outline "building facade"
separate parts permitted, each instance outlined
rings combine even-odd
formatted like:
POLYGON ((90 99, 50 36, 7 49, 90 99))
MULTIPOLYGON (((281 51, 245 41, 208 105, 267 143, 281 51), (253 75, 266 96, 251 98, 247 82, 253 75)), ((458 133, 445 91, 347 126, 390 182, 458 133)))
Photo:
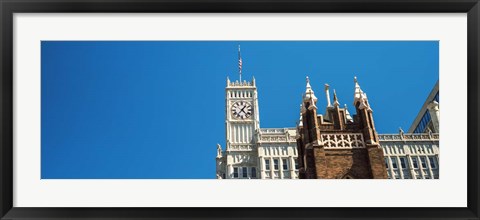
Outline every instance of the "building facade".
POLYGON ((439 108, 438 83, 430 94, 415 121, 413 127, 421 127, 426 124, 424 130, 420 129, 415 132, 405 133, 400 129, 399 134, 377 134, 374 123, 372 110, 366 94, 361 89, 356 78, 354 82, 354 106, 356 114, 351 115, 346 105, 342 108, 334 90, 333 99, 333 105, 330 101, 329 86, 325 84, 325 93, 327 101, 327 106, 324 115, 318 113, 316 103, 317 99, 308 79, 305 93, 302 100, 300 120, 295 128, 261 128, 260 123, 258 99, 258 94, 254 77, 251 81, 231 81, 227 79, 225 94, 226 111, 225 118, 226 135, 225 150, 217 144, 216 171, 217 179, 287 179, 310 178, 349 178, 432 179, 439 179, 439 138, 438 131, 439 108), (428 124, 423 122, 425 113, 431 115, 428 124))
POLYGON ((296 140, 295 138, 296 132, 295 128, 270 128, 265 129, 261 128, 257 134, 257 142, 260 177, 262 179, 298 179, 298 164, 297 160, 298 154, 296 146, 296 140))
POLYGON ((378 136, 385 156, 385 162, 387 170, 388 178, 393 179, 439 179, 439 133, 415 133, 405 134, 401 132, 398 134, 383 134, 378 136))
POLYGON ((258 94, 254 78, 250 81, 237 81, 231 82, 228 78, 225 92, 226 96, 225 100, 226 104, 225 122, 226 132, 226 142, 225 150, 217 143, 216 172, 217 179, 296 179, 298 175, 298 170, 295 165, 297 160, 297 152, 295 138, 295 128, 279 128, 261 129, 260 124, 258 102, 258 94))

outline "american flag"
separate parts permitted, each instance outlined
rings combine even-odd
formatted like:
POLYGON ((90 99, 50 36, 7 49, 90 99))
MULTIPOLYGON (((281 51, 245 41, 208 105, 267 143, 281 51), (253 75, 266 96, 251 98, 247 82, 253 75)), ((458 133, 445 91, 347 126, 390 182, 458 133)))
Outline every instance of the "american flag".
POLYGON ((239 61, 239 71, 241 75, 242 69, 242 60, 240 56, 239 61))
POLYGON ((239 72, 241 76, 242 70, 242 60, 240 50, 240 46, 239 44, 238 51, 238 55, 239 59, 238 63, 239 67, 239 72))

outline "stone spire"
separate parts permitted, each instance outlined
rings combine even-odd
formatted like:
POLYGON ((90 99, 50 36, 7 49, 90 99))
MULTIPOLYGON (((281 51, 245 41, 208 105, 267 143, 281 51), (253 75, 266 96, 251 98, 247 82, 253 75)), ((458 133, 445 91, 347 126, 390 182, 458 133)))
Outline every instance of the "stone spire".
POLYGON ((357 80, 357 78, 355 75, 354 80, 355 85, 354 96, 354 105, 356 105, 356 104, 360 99, 362 95, 363 91, 361 89, 359 84, 357 80))
POLYGON ((335 89, 334 90, 334 106, 336 107, 340 105, 338 101, 338 100, 335 89))
POLYGON ((357 106, 357 103, 360 102, 359 108, 362 109, 367 108, 370 110, 371 110, 368 103, 368 99, 366 93, 363 92, 358 82, 357 77, 354 77, 355 88, 354 95, 354 106, 357 106))
POLYGON ((311 87, 309 78, 307 75, 306 80, 306 90, 304 95, 303 96, 303 102, 311 104, 307 107, 310 109, 311 108, 316 108, 316 105, 317 99, 314 93, 314 92, 311 87))
POLYGON ((349 111, 348 112, 347 104, 344 104, 345 113, 346 117, 346 120, 349 122, 353 122, 353 119, 349 111))
POLYGON ((325 90, 327 102, 327 107, 330 107, 331 105, 329 91, 329 85, 327 84, 325 84, 325 90))

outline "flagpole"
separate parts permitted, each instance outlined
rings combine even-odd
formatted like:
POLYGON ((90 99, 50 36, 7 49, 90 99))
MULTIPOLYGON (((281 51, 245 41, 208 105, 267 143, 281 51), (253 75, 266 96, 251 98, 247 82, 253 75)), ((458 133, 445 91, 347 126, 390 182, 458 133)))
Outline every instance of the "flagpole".
POLYGON ((239 64, 239 76, 240 82, 242 82, 242 78, 241 80, 242 74, 242 61, 241 56, 240 45, 238 45, 238 56, 239 62, 238 60, 239 64))

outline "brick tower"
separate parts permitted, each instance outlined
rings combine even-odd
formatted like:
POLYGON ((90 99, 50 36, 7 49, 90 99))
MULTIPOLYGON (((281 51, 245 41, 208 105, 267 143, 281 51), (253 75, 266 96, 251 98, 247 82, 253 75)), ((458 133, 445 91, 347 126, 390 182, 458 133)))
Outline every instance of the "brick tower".
POLYGON ((330 102, 329 85, 325 84, 325 89, 327 101, 327 106, 325 116, 317 113, 317 99, 307 76, 307 81, 306 90, 302 98, 300 123, 297 126, 297 135, 298 161, 300 169, 299 177, 306 179, 369 179, 373 178, 378 179, 386 179, 387 175, 382 148, 380 147, 377 133, 375 129, 372 111, 366 94, 361 89, 356 78, 354 80, 355 84, 354 103, 356 114, 352 117, 349 112, 346 105, 342 109, 338 100, 334 89, 333 100, 333 106, 330 102))

